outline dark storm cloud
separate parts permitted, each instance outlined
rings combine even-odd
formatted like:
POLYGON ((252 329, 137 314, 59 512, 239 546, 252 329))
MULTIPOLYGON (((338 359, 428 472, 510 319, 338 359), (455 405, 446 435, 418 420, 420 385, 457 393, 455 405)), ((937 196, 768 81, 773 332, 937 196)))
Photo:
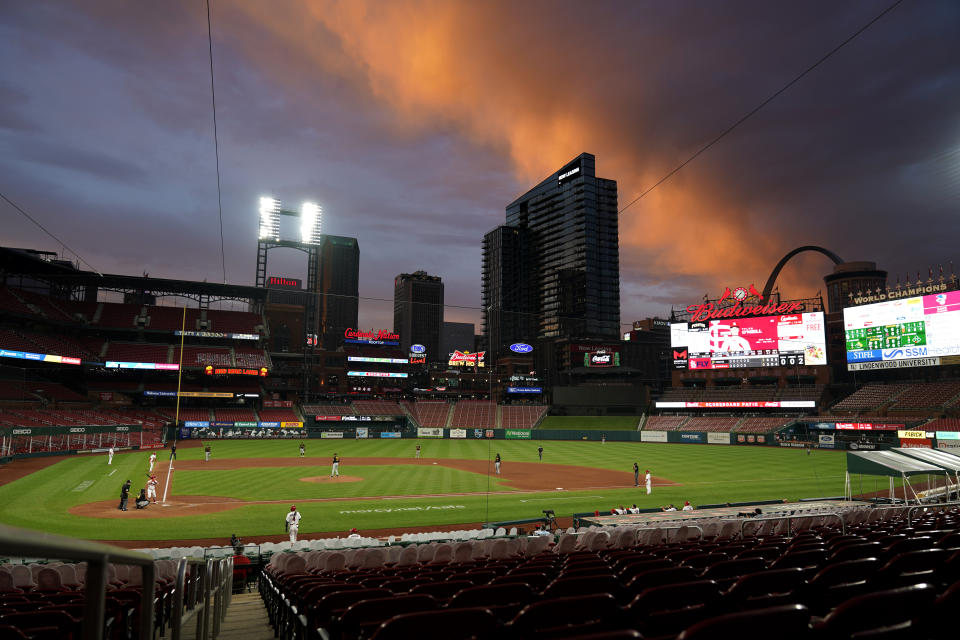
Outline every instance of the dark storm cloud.
MULTIPOLYGON (((504 205, 581 151, 596 153, 598 174, 618 181, 621 207, 883 9, 886 3, 606 3, 328 2, 268 3, 249 0, 212 4, 227 273, 229 281, 249 283, 253 270, 256 197, 269 192, 290 205, 312 198, 324 204, 324 231, 360 239, 362 296, 391 298, 393 275, 422 268, 445 278, 448 303, 479 306, 481 236, 502 221, 504 205)), ((734 284, 763 281, 773 264, 795 245, 820 243, 850 260, 869 259, 898 274, 954 258, 958 226, 954 208, 960 188, 960 77, 960 7, 953 2, 905 2, 713 148, 631 208, 621 218, 622 321, 627 322, 734 284)), ((73 231, 81 219, 111 230, 110 246, 91 234, 73 235, 79 252, 135 274, 141 262, 155 275, 221 279, 205 20, 201 3, 6 3, 0 10, 0 98, 0 168, 5 188, 41 217, 73 231)), ((821 256, 802 257, 783 272, 780 290, 797 296, 815 293, 831 265, 821 256)), ((18 220, 6 233, 20 244, 46 246, 43 238, 18 220)), ((389 325, 390 305, 371 302, 363 313, 389 325)), ((303 267, 291 256, 271 263, 292 272, 303 267)))

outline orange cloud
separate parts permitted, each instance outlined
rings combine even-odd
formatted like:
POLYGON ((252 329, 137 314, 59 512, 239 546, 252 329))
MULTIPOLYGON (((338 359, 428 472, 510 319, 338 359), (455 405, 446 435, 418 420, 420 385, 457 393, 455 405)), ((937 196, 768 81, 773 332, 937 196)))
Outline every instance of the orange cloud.
MULTIPOLYGON (((582 151, 596 154, 599 174, 619 181, 621 207, 683 160, 693 149, 673 150, 674 140, 641 147, 625 130, 656 137, 656 122, 643 122, 642 112, 613 116, 603 103, 607 96, 587 90, 585 80, 604 59, 604 51, 581 51, 567 57, 562 33, 550 34, 550 24, 508 24, 502 7, 486 3, 455 3, 446 1, 392 2, 347 1, 315 2, 289 10, 300 13, 279 15, 274 4, 251 1, 241 5, 244 14, 284 44, 283 55, 296 54, 317 71, 339 74, 394 112, 397 137, 450 128, 479 146, 497 150, 508 159, 520 181, 534 183, 582 151)), ((694 163, 630 208, 621 220, 621 259, 625 269, 633 268, 655 281, 687 276, 713 283, 763 281, 774 264, 791 246, 773 231, 758 237, 751 222, 771 212, 744 210, 713 185, 715 179, 694 163)), ((641 96, 643 78, 620 78, 639 85, 630 92, 641 96)), ((809 283, 784 274, 808 294, 809 283)), ((659 134, 668 139, 677 132, 666 131, 659 134)))

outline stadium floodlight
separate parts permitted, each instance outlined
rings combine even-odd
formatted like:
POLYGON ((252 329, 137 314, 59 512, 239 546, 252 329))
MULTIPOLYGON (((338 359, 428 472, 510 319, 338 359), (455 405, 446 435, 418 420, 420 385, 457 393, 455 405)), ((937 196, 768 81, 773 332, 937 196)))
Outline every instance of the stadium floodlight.
POLYGON ((259 225, 258 240, 271 239, 275 241, 279 241, 280 226, 279 221, 280 209, 281 201, 268 197, 261 197, 259 200, 259 225))
POLYGON ((322 208, 315 203, 309 202, 304 202, 301 209, 301 223, 300 227, 301 235, 301 242, 311 244, 320 244, 322 216, 322 208))

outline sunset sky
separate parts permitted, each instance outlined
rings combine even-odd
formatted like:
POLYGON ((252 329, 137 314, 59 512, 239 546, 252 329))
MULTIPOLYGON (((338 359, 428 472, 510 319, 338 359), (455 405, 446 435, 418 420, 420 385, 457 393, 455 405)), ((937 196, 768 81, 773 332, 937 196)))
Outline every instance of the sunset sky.
MULTIPOLYGON (((258 196, 274 195, 292 209, 311 199, 324 207, 324 232, 359 238, 361 327, 392 326, 392 281, 398 273, 423 269, 446 282, 447 320, 479 322, 482 234, 503 222, 505 205, 584 150, 597 156, 597 175, 618 181, 621 208, 894 2, 814 2, 312 1, 211 0, 212 29, 227 282, 254 284, 258 196)), ((620 215, 621 323, 668 312, 735 285, 762 284, 779 258, 798 245, 818 243, 848 260, 872 260, 902 281, 960 258, 960 2, 906 0, 701 156, 620 215)), ((0 189, 101 272, 222 281, 206 15, 202 0, 160 2, 15 0, 0 3, 0 189)), ((780 289, 788 298, 816 294, 833 263, 808 253, 781 274, 780 289)), ((64 248, 0 201, 0 245, 60 251, 64 248)), ((270 275, 305 277, 301 257, 271 254, 270 275)))

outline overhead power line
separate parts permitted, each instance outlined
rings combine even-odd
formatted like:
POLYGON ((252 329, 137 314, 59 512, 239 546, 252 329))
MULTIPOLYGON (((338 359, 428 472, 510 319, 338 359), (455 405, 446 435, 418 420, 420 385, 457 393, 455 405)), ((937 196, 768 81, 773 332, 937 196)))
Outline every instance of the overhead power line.
POLYGON ((619 215, 647 195, 721 140, 779 96, 851 42, 870 27, 903 2, 903 0, 897 0, 881 12, 795 77, 703 146, 680 164, 657 181, 619 211, 619 215))
POLYGON ((213 125, 217 189, 219 222, 221 259, 222 267, 223 283, 226 284, 225 255, 222 210, 221 179, 220 174, 217 120, 212 45, 212 34, 210 10, 210 0, 206 0, 206 9, 208 32, 208 45, 210 80, 212 105, 213 125))
POLYGON ((0 191, 0 197, 23 216, 39 228, 65 249, 77 257, 79 261, 89 267, 93 272, 102 277, 102 274, 79 254, 42 225, 42 224, 17 204, 11 200, 4 194, 0 191))

